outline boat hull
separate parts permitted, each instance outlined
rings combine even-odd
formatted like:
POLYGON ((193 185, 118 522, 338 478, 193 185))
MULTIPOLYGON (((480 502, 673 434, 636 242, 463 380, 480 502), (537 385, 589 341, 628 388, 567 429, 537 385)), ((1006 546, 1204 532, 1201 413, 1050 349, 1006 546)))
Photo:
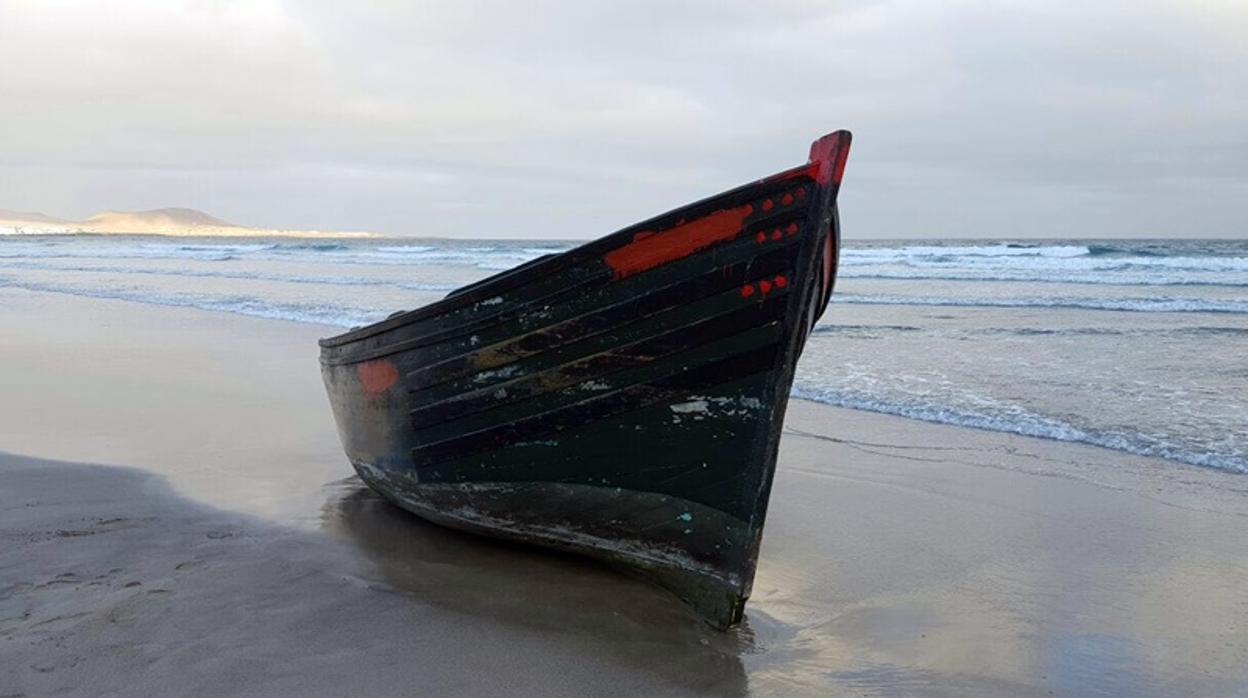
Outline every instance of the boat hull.
POLYGON ((322 342, 322 371, 345 450, 363 480, 398 505, 432 521, 468 531, 590 555, 640 572, 675 592, 711 623, 723 629, 739 621, 752 583, 784 414, 797 357, 831 290, 840 235, 834 202, 850 136, 840 131, 814 143, 810 163, 657 217, 579 248, 469 286, 434 304, 322 342))

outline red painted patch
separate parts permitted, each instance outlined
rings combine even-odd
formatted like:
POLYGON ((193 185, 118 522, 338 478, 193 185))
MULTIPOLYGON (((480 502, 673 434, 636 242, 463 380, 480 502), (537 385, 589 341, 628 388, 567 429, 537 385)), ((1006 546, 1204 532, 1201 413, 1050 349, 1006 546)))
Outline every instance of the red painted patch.
POLYGON ((781 230, 777 228, 772 232, 771 237, 774 240, 778 240, 782 238, 782 234, 781 230))
POLYGON ((810 162, 817 167, 815 178, 821 184, 835 183, 839 184, 845 165, 850 144, 850 134, 845 131, 839 131, 823 137, 813 143, 810 152, 810 162))
POLYGON ((800 227, 794 222, 787 225, 786 231, 789 235, 793 235, 797 233, 800 227))
POLYGON ((774 283, 777 288, 784 288, 787 286, 788 282, 787 278, 783 275, 779 275, 775 277, 774 283))
POLYGON ((753 295, 755 291, 754 287, 750 284, 745 284, 741 289, 741 297, 748 298, 753 295))
POLYGON ((772 199, 767 199, 762 202, 762 209, 765 211, 770 211, 774 206, 772 199))
POLYGON ((761 280, 759 283, 759 287, 763 294, 769 293, 772 289, 772 283, 766 280, 761 280))
POLYGON ((722 210, 692 221, 680 223, 662 232, 644 231, 634 235, 634 241, 609 252, 604 257, 604 262, 614 271, 615 279, 623 278, 687 256, 712 244, 730 239, 740 233, 746 217, 753 213, 753 206, 748 205, 722 210))
POLYGON ((800 188, 795 191, 794 195, 798 200, 803 199, 806 195, 805 188, 800 188))
POLYGON ((399 373, 395 365, 386 359, 363 362, 357 366, 357 374, 366 392, 374 395, 384 392, 396 384, 399 378, 399 373))
POLYGON ((832 177, 834 182, 839 185, 842 179, 848 156, 850 147, 850 143, 848 135, 847 135, 837 153, 837 158, 832 177))
POLYGON ((776 182, 785 181, 807 177, 814 177, 817 170, 817 166, 809 163, 798 167, 790 169, 764 179, 759 182, 776 182))
POLYGON ((766 240, 767 236, 765 232, 760 231, 757 235, 756 239, 759 244, 763 244, 766 240))
POLYGON ((781 200, 781 203, 786 206, 793 204, 794 199, 793 195, 789 193, 785 193, 781 200))

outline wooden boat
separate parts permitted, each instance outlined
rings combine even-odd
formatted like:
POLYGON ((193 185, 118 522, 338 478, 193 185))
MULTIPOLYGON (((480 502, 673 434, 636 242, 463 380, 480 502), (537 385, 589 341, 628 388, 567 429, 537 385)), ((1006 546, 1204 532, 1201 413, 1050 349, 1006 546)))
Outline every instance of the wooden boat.
POLYGON ((793 370, 808 334, 830 299, 840 243, 836 198, 850 144, 850 133, 840 130, 813 142, 808 163, 641 222, 559 255, 543 257, 455 291, 444 300, 320 342, 323 375, 344 447, 360 478, 394 503, 434 522, 465 530, 582 553, 635 569, 671 590, 718 628, 738 623, 751 588, 793 370))

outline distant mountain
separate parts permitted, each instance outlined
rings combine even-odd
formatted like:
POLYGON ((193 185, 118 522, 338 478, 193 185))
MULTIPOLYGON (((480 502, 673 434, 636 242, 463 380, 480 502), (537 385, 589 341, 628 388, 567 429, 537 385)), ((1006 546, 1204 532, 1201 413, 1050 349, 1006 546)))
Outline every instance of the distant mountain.
POLYGON ((4 221, 27 222, 33 224, 52 224, 59 225, 72 223, 72 221, 56 218, 37 212, 19 212, 0 209, 0 222, 4 221))
POLYGON ((306 230, 285 230, 253 228, 230 223, 198 210, 187 208, 164 208, 152 210, 131 212, 109 210, 98 213, 84 220, 78 221, 55 218, 41 213, 0 210, 0 234, 66 234, 79 233, 102 234, 147 234, 177 236, 235 236, 360 237, 371 233, 306 230))
POLYGON ((81 224, 99 231, 135 233, 173 229, 226 228, 241 228, 245 227, 229 223, 197 210, 185 208, 166 208, 145 211, 131 212, 106 211, 95 214, 81 224))

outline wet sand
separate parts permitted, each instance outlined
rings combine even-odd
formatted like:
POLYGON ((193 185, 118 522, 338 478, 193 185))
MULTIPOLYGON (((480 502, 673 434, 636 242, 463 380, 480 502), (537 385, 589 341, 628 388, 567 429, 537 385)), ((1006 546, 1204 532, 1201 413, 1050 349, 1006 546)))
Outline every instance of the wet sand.
POLYGON ((315 340, 329 328, 0 288, 0 695, 390 694, 639 695, 1237 695, 1248 689, 1248 479, 1087 447, 916 422, 795 401, 790 410, 754 593, 741 629, 716 633, 661 590, 593 563, 448 532, 394 509, 358 483, 341 453, 318 377, 315 340))

